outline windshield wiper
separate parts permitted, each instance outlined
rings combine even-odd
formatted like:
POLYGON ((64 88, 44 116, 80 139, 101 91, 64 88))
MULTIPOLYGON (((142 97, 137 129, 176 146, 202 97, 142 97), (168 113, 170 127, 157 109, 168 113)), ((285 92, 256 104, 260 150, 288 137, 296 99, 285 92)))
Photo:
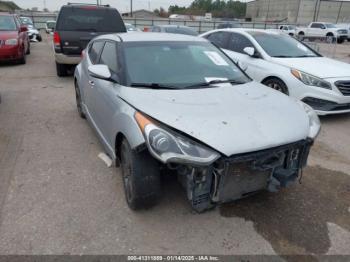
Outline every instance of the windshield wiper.
POLYGON ((232 79, 230 80, 212 80, 208 82, 199 83, 184 87, 184 89, 196 88, 207 87, 214 87, 216 86, 212 86, 216 84, 226 83, 230 83, 236 85, 245 84, 246 82, 239 81, 237 80, 232 79))
POLYGON ((277 55, 272 57, 276 58, 291 58, 294 56, 280 55, 277 55))
POLYGON ((149 88, 154 89, 179 89, 179 88, 174 86, 162 84, 156 83, 131 83, 130 86, 133 87, 149 88))

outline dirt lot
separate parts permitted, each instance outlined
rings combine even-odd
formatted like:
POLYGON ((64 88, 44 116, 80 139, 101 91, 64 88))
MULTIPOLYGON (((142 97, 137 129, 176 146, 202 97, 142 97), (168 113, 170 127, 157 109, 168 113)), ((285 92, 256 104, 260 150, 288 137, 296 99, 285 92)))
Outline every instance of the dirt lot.
POLYGON ((72 77, 58 79, 55 74, 54 61, 50 43, 45 40, 32 45, 32 53, 28 58, 28 64, 23 66, 5 65, 0 66, 0 91, 2 98, 0 111, 0 254, 220 254, 350 254, 350 115, 329 116, 321 118, 323 128, 318 140, 312 151, 309 166, 305 171, 302 183, 276 194, 264 193, 224 206, 203 214, 194 214, 185 198, 185 194, 175 180, 168 181, 164 186, 164 196, 160 204, 151 210, 139 212, 131 212, 125 203, 119 169, 109 168, 96 156, 103 150, 86 121, 80 119, 76 111, 72 77))

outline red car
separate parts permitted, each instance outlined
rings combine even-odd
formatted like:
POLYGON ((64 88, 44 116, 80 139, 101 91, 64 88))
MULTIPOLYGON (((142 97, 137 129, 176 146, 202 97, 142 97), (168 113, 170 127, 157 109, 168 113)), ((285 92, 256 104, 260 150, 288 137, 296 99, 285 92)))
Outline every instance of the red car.
POLYGON ((26 26, 22 26, 17 15, 4 13, 0 13, 0 62, 5 61, 15 61, 21 64, 26 64, 26 55, 30 53, 30 47, 27 33, 28 29, 26 26))

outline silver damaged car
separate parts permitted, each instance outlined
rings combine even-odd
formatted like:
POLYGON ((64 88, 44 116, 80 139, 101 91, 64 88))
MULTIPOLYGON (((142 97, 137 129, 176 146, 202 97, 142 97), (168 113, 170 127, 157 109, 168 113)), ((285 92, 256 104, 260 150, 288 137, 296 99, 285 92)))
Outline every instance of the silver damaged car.
POLYGON ((150 33, 102 35, 91 41, 84 52, 82 61, 76 68, 74 77, 77 106, 80 116, 87 119, 96 132, 107 153, 121 169, 124 185, 126 200, 130 208, 137 209, 149 207, 157 203, 161 193, 161 170, 173 170, 184 187, 193 209, 199 212, 212 208, 221 203, 237 200, 262 190, 276 191, 297 181, 306 164, 310 148, 320 129, 320 122, 314 111, 308 106, 274 90, 251 80, 240 68, 221 51, 205 39, 182 35, 150 33))

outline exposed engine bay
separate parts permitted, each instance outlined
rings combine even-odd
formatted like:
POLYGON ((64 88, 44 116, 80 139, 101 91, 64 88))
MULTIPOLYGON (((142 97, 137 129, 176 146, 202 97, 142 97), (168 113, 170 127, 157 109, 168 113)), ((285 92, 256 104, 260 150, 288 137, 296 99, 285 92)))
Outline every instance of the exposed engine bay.
POLYGON ((181 166, 177 167, 178 177, 187 192, 187 196, 192 206, 197 212, 201 212, 211 208, 219 204, 229 202, 246 197, 262 190, 267 190, 271 192, 277 192, 280 188, 287 187, 295 182, 300 176, 302 168, 306 166, 308 155, 313 142, 312 140, 304 140, 295 143, 274 148, 255 152, 237 155, 228 158, 224 157, 220 158, 209 167, 181 166))

